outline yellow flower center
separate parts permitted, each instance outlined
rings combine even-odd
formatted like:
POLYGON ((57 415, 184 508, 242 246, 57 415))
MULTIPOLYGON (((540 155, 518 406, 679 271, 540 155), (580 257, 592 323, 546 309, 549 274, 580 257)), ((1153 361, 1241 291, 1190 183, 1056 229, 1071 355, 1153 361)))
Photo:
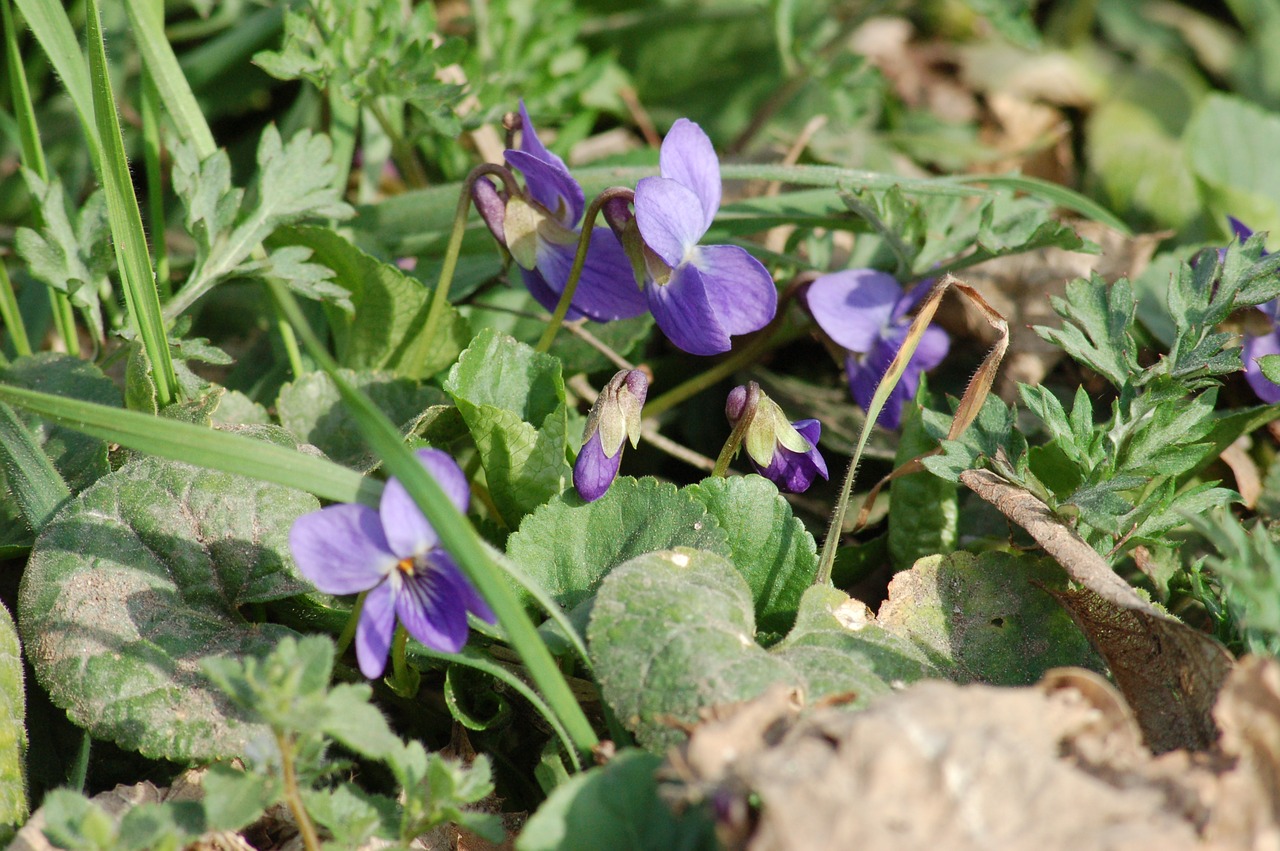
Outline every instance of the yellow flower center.
POLYGON ((396 565, 397 569, 407 576, 413 576, 415 572, 416 566, 415 560, 412 558, 403 558, 396 565))

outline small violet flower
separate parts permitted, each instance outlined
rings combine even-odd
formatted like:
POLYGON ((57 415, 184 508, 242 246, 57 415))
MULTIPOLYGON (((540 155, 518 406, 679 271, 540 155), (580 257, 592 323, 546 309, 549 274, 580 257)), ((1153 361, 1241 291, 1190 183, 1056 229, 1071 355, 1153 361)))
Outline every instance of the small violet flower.
MULTIPOLYGON (((908 314, 930 290, 933 281, 924 281, 905 294, 895 278, 886 273, 871 269, 852 269, 825 275, 812 282, 807 294, 808 309, 821 329, 835 342, 847 350, 846 369, 851 395, 864 411, 868 409, 880 381, 905 341, 910 324, 908 314)), ((949 337, 941 328, 931 324, 925 330, 898 384, 887 399, 879 419, 880 425, 891 429, 899 427, 904 403, 916 395, 921 374, 941 363, 949 349, 949 337)))
MULTIPOLYGON (((519 149, 505 151, 506 164, 524 174, 526 192, 505 199, 488 179, 480 178, 473 183, 472 194, 479 212, 496 239, 509 250, 531 295, 547 310, 553 311, 567 282, 579 242, 579 225, 585 209, 585 195, 561 158, 547 150, 540 141, 522 102, 520 106, 521 129, 519 149)), ((634 280, 631 264, 617 237, 604 226, 593 228, 583 270, 566 319, 586 317, 601 322, 637 316, 645 312, 648 307, 634 280)))
MULTIPOLYGON (((289 534, 290 548, 301 572, 321 591, 332 594, 367 592, 354 640, 361 673, 372 679, 383 674, 397 616, 410 635, 430 648, 451 653, 460 650, 468 638, 467 611, 493 623, 494 615, 440 544, 438 536, 402 485, 394 478, 387 482, 378 511, 360 504, 338 504, 298 517, 289 534)), ((470 492, 465 474, 448 454, 436 449, 418 450, 417 457, 461 512, 467 509, 470 492)))
POLYGON ((641 427, 641 410, 647 395, 649 378, 642 370, 633 369, 619 371, 601 392, 591 410, 584 431, 583 444, 574 466, 573 479, 575 488, 584 500, 593 501, 604 495, 618 474, 625 439, 629 439, 633 447, 638 443, 641 427))
POLYGON ((749 461, 758 474, 774 482, 781 492, 801 493, 807 490, 818 476, 826 480, 829 476, 826 463, 817 447, 821 430, 819 420, 811 419, 789 422, 781 408, 764 394, 755 383, 736 387, 728 394, 725 411, 727 419, 737 430, 744 417, 749 417, 742 439, 749 461))
POLYGON ((678 347, 695 355, 712 355, 730 350, 730 336, 757 331, 773 319, 777 308, 777 293, 773 280, 762 264, 740 246, 699 246, 699 241, 712 224, 722 199, 719 163, 709 138, 697 124, 682 118, 675 123, 660 147, 660 176, 640 179, 635 190, 635 222, 643 242, 644 291, 649 308, 662 331, 678 347))
MULTIPOLYGON (((1270 381, 1262 372, 1257 360, 1265 356, 1280 354, 1280 331, 1277 327, 1280 322, 1280 299, 1255 306, 1270 320, 1271 332, 1263 335, 1243 334, 1242 353, 1246 381, 1260 400, 1268 404, 1280 404, 1280 386, 1270 381)), ((1232 230, 1241 245, 1253 235, 1254 231, 1233 217, 1229 217, 1232 230)), ((1220 249, 1220 257, 1225 257, 1225 249, 1220 249)), ((1260 256, 1265 257, 1269 254, 1264 250, 1260 256)))

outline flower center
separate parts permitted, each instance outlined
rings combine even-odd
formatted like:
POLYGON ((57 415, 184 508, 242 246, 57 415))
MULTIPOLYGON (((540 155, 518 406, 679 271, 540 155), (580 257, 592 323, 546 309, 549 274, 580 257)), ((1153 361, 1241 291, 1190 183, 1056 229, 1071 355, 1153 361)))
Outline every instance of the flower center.
POLYGON ((406 576, 411 577, 415 575, 417 564, 415 558, 402 558, 396 565, 397 569, 406 576))

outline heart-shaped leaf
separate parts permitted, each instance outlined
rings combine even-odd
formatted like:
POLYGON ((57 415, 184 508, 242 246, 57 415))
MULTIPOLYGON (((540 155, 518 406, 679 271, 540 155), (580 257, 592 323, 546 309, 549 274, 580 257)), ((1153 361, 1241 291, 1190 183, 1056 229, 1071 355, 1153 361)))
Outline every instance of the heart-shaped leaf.
POLYGON ((255 730, 199 672, 199 659, 214 654, 255 655, 269 651, 288 628, 248 621, 244 610, 253 605, 306 592, 288 555, 286 537, 293 520, 319 506, 308 493, 157 458, 141 458, 110 474, 63 507, 38 538, 22 580, 18 604, 24 642, 38 679, 72 720, 95 735, 150 756, 189 761, 239 754, 255 730))

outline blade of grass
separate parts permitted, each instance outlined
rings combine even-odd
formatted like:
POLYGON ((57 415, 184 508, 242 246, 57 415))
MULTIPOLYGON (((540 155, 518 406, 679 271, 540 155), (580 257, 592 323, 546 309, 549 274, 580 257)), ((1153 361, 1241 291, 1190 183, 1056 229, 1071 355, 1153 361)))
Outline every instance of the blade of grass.
POLYGON ((202 161, 217 151, 217 147, 209 127, 163 30, 163 6, 153 0, 126 0, 126 7, 131 27, 145 66, 161 96, 165 109, 178 132, 179 137, 194 146, 198 159, 202 161))
MULTIPOLYGON (((3 24, 5 48, 14 114, 18 126, 22 163, 44 181, 48 181, 48 168, 40 140, 38 126, 17 38, 17 30, 9 0, 0 0, 0 18, 3 24)), ((55 325, 68 353, 78 355, 80 350, 72 306, 66 294, 50 288, 48 293, 55 325)), ((27 336, 22 331, 24 343, 27 336)))
POLYGON ((105 192, 112 235, 130 319, 150 361, 158 404, 163 408, 177 400, 178 389, 147 243, 126 157, 107 66, 98 8, 96 0, 86 0, 88 53, 92 88, 94 123, 85 131, 98 137, 101 152, 100 173, 105 192))
POLYGON ((975 183, 984 183, 990 186, 1014 189, 1072 211, 1105 225, 1126 236, 1132 236, 1132 230, 1112 212, 1098 203, 1064 186, 1042 179, 1016 174, 1001 175, 963 175, 939 179, 969 185, 975 183))
POLYGON ((32 352, 29 341, 13 288, 4 263, 0 259, 0 318, 3 322, 13 346, 14 350, 18 356, 29 356, 32 352))
POLYGON ((9 405, 0 404, 0 464, 3 468, 8 486, 16 504, 33 532, 38 534, 57 509, 71 494, 69 489, 34 436, 9 405))
POLYGON ((69 18, 60 0, 14 0, 26 21, 29 28, 41 45, 57 75, 62 81, 80 118, 96 166, 100 157, 100 142, 92 130, 94 123, 94 110, 89 70, 69 18))
POLYGON ((245 436, 166 418, 0 384, 0 401, 39 415, 51 421, 90 435, 146 453, 306 491, 327 500, 377 505, 382 483, 324 459, 245 436))
POLYGON ((493 611, 545 700, 557 715, 580 752, 589 752, 599 740, 551 655, 497 565, 488 556, 475 530, 405 445, 399 432, 377 407, 342 376, 337 365, 306 322, 294 296, 277 281, 267 281, 272 294, 295 327, 309 354, 334 382, 370 448, 382 459, 388 472, 399 480, 430 522, 443 544, 493 611))

